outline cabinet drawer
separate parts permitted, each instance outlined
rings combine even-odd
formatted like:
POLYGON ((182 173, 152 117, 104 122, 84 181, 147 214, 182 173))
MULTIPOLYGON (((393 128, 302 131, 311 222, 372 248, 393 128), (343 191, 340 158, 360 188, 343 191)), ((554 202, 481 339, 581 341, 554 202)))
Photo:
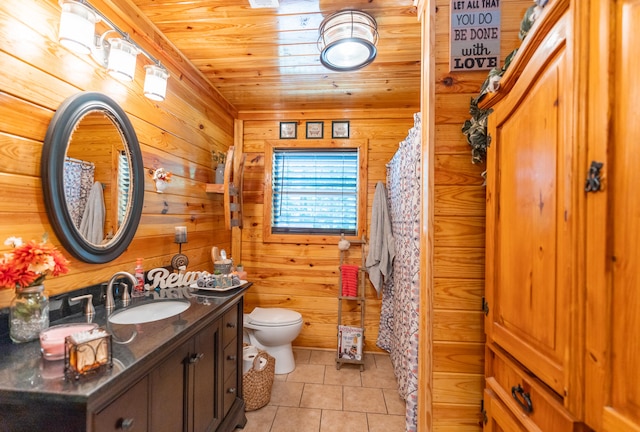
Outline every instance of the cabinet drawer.
POLYGON ((235 375, 237 370, 238 360, 238 348, 236 343, 237 339, 234 338, 224 349, 224 355, 223 374, 225 382, 231 375, 235 375))
POLYGON ((98 432, 117 431, 148 431, 147 419, 148 415, 148 395, 147 386, 148 380, 146 376, 103 410, 94 416, 94 431, 98 432))
POLYGON ((487 385, 517 419, 524 425, 526 430, 536 430, 561 432, 581 430, 577 420, 564 408, 561 398, 551 390, 540 382, 498 349, 487 349, 488 371, 486 381, 487 385))
POLYGON ((228 413, 235 400, 238 393, 237 380, 235 376, 232 376, 225 380, 224 385, 223 405, 223 409, 224 417, 228 413))
POLYGON ((485 388, 484 397, 484 403, 486 414, 484 432, 526 432, 526 429, 515 418, 491 390, 485 388))
POLYGON ((239 329, 238 316, 238 306, 234 305, 231 309, 224 314, 222 323, 223 329, 223 346, 227 346, 238 334, 239 329))

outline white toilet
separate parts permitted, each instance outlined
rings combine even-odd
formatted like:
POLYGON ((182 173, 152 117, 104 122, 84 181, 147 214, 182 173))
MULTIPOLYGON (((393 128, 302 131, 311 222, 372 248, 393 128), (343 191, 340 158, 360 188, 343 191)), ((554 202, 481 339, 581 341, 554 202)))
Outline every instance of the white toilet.
POLYGON ((303 322, 301 314, 295 311, 283 308, 263 308, 257 307, 249 314, 244 314, 244 329, 249 338, 249 343, 265 351, 275 358, 275 374, 285 374, 295 370, 295 364, 291 342, 299 335, 303 322))

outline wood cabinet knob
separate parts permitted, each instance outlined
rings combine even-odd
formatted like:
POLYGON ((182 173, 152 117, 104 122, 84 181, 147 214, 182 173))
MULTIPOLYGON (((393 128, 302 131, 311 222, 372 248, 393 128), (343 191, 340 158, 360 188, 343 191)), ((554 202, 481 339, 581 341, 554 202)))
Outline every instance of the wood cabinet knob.
POLYGON ((133 427, 134 423, 134 419, 132 418, 121 418, 118 423, 118 427, 116 428, 123 430, 131 430, 133 427))
POLYGON ((189 361, 190 364, 194 364, 198 362, 204 357, 204 353, 195 353, 190 356, 189 361))

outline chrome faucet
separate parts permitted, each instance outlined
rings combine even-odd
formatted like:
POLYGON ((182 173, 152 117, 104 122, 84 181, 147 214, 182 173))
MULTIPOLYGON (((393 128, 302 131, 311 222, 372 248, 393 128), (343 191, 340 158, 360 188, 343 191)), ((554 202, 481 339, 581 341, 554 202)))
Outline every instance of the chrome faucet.
MULTIPOLYGON (((137 281, 134 275, 125 271, 119 271, 112 275, 108 283, 106 292, 105 307, 108 316, 115 308, 115 303, 113 295, 113 286, 116 281, 119 277, 126 277, 130 280, 132 284, 132 288, 136 286, 137 281)), ((125 293, 128 288, 124 287, 125 293)))

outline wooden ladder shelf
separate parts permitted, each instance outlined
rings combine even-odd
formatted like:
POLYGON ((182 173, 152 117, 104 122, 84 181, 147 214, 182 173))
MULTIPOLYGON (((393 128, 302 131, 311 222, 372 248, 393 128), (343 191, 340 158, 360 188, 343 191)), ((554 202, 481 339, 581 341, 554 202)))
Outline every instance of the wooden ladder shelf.
MULTIPOLYGON (((361 240, 349 240, 352 245, 360 245, 361 249, 361 264, 358 271, 357 290, 356 296, 344 296, 342 292, 342 271, 339 267, 338 300, 338 324, 337 326, 338 350, 336 354, 336 369, 340 369, 342 364, 356 364, 360 365, 360 370, 364 371, 364 352, 365 330, 365 299, 366 279, 365 254, 366 238, 363 236, 361 240), (341 341, 342 336, 340 330, 340 326, 344 325, 342 313, 343 307, 343 302, 351 302, 355 303, 354 309, 360 308, 360 313, 359 326, 361 330, 361 337, 362 351, 359 359, 355 358, 345 358, 340 351, 341 341)), ((340 251, 340 266, 345 263, 345 257, 349 249, 340 251)))
POLYGON ((226 229, 230 229, 234 227, 242 228, 243 196, 242 198, 243 184, 243 174, 246 155, 243 153, 240 158, 237 170, 234 173, 234 153, 235 149, 233 145, 228 149, 224 171, 224 180, 223 184, 206 184, 206 193, 216 193, 223 194, 225 225, 226 229))

